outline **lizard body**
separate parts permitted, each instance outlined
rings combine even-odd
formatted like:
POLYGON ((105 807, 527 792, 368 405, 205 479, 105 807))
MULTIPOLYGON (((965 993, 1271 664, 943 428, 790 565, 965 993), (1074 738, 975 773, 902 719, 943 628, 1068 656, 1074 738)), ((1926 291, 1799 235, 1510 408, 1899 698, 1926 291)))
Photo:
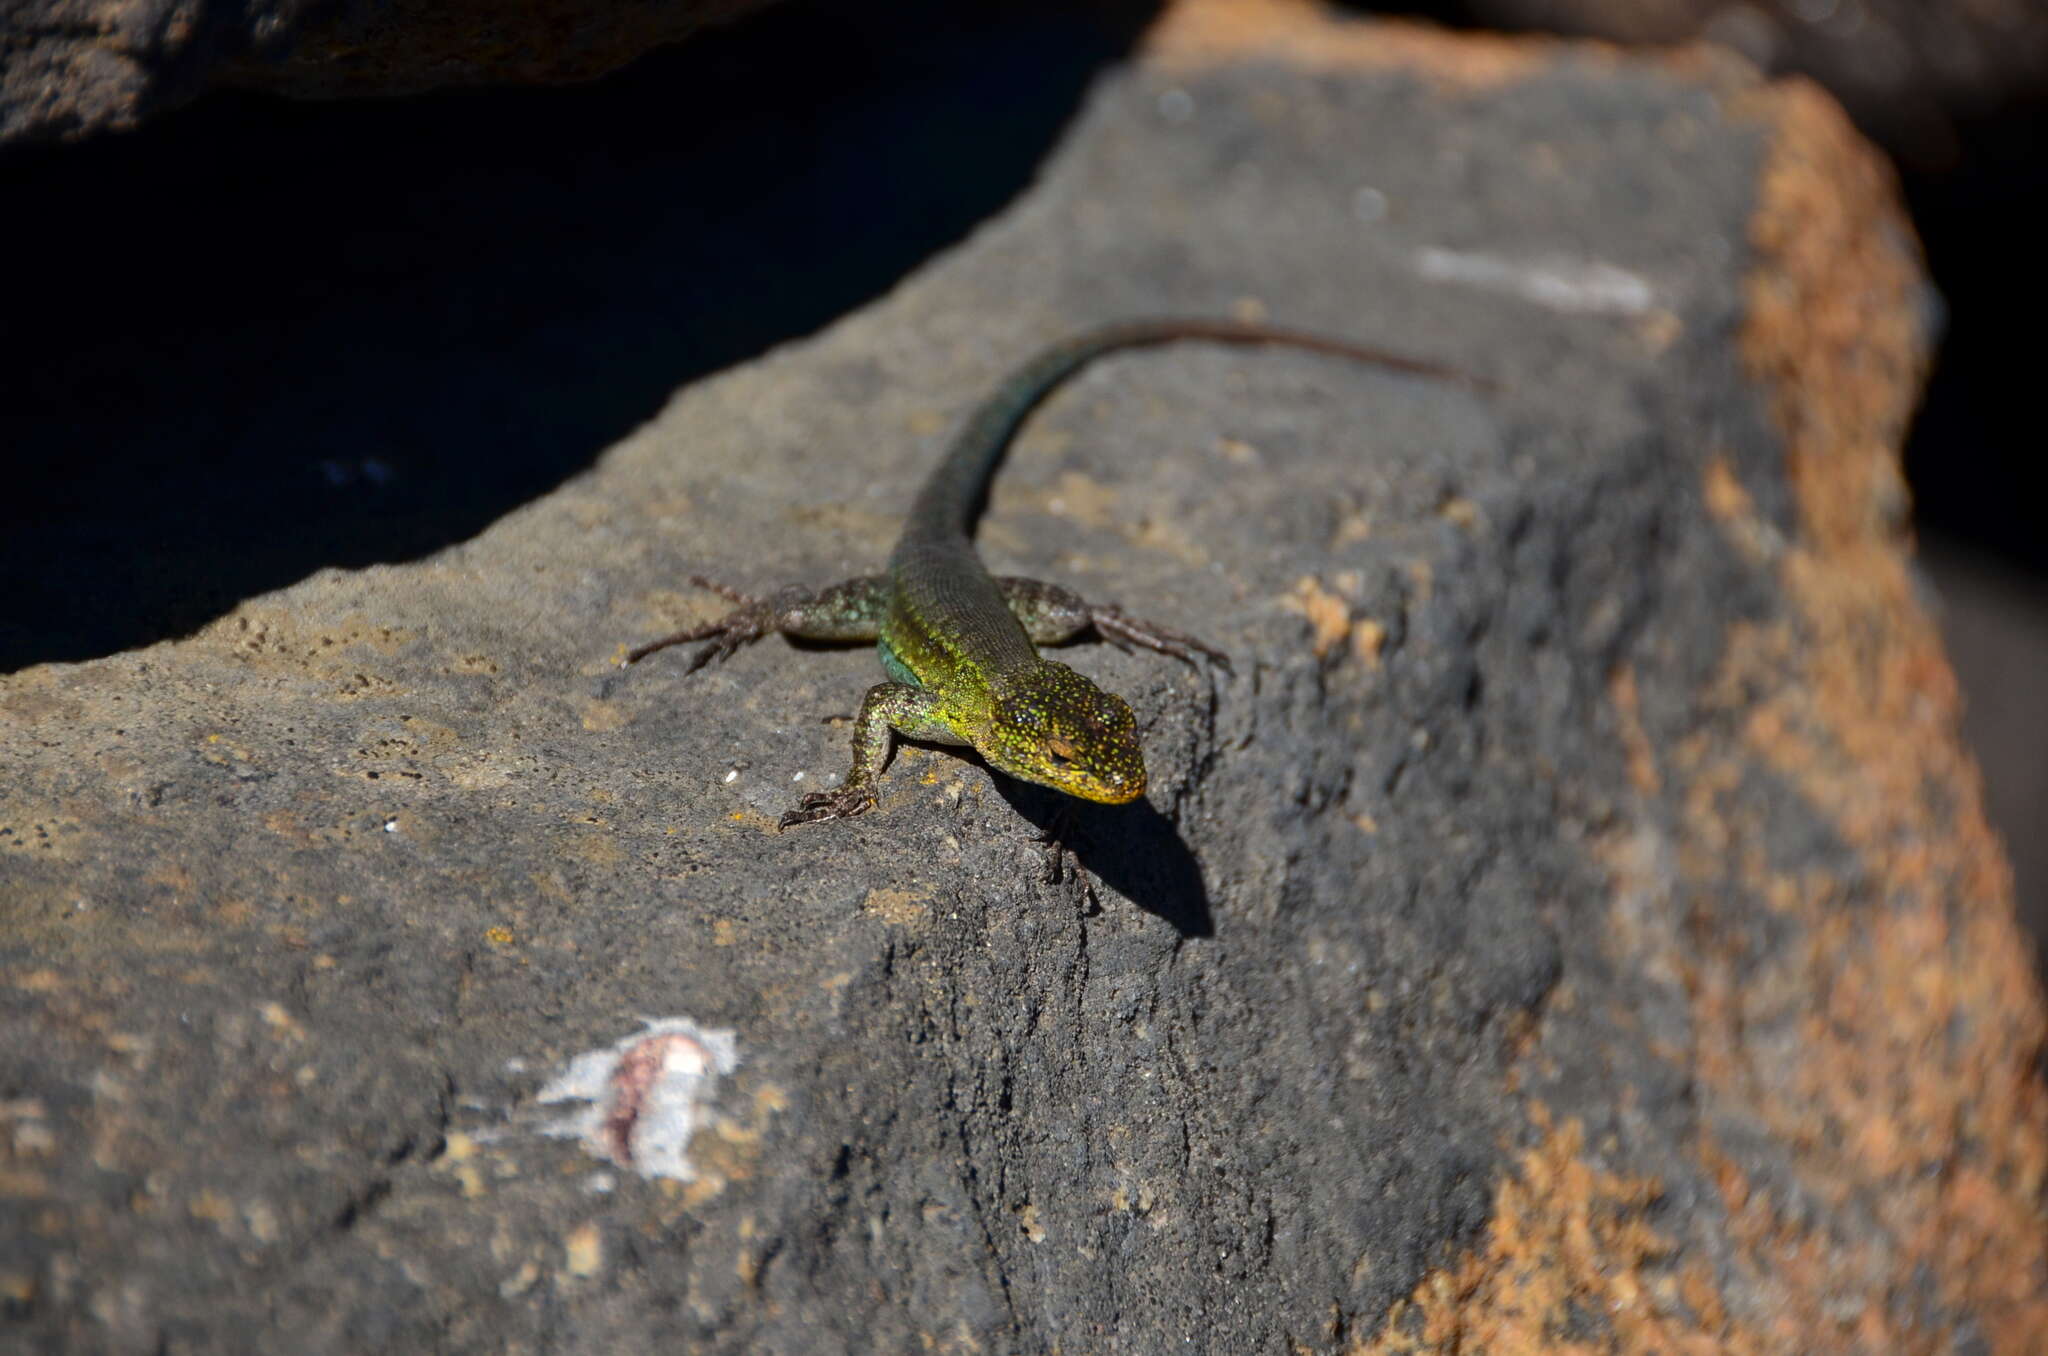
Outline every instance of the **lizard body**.
POLYGON ((626 666, 670 645, 708 641, 688 665, 691 672, 773 631, 817 641, 874 641, 890 680, 869 689, 855 723, 852 768, 839 787, 805 795, 780 826, 862 814, 875 804, 875 783, 889 760, 894 735, 973 747, 995 770, 1089 800, 1115 804, 1137 799, 1147 788, 1142 752, 1129 705, 1065 665, 1040 655, 1037 646, 1073 640, 1090 630, 1126 651, 1137 644, 1193 663, 1198 654, 1228 669, 1227 656, 1192 637, 1130 617, 1115 607, 1091 604, 1066 589, 1034 580, 991 576, 973 548, 970 532, 994 472, 1023 419, 1060 384, 1097 357, 1114 351, 1186 340, 1281 346, 1326 353, 1420 375, 1459 378, 1451 369, 1303 332, 1222 321, 1172 319, 1133 322, 1091 330, 1048 348, 1016 371, 969 415, 915 500, 884 572, 813 591, 790 587, 768 599, 751 598, 699 577, 691 580, 739 604, 722 619, 645 644, 624 657, 626 666))

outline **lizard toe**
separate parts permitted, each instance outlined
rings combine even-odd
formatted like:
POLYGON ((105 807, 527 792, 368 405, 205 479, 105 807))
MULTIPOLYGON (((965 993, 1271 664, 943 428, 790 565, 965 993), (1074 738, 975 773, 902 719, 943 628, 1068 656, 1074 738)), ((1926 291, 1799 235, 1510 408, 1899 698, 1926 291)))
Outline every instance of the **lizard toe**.
POLYGON ((865 789, 840 787, 833 790, 809 793, 802 797, 797 807, 784 814, 778 824, 778 832, 797 824, 857 816, 874 807, 875 801, 873 794, 865 789))

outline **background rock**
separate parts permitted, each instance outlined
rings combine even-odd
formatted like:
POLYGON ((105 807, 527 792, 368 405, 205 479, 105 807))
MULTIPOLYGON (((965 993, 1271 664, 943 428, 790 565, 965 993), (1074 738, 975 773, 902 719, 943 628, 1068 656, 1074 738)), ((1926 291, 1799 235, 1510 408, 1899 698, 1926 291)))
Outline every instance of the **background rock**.
MULTIPOLYGON (((1027 196, 819 335, 692 384, 592 468, 428 559, 334 570, 224 606, 192 635, 0 679, 5 1262, 10 1336, 54 1348, 852 1351, 1391 1350, 1581 1342, 1618 1349, 2022 1349, 2043 1324, 2041 1009, 1955 729, 1954 689, 1904 561, 1896 449, 1927 347, 1916 262, 1884 171, 1823 98, 1715 62, 1439 37, 1239 5, 1189 8, 1094 90, 1027 196), (1236 684, 1105 650, 1076 660, 1131 696, 1152 729, 1152 805, 1080 818, 1083 879, 1044 880, 1033 832, 1049 806, 941 750, 904 753, 877 816, 816 832, 766 831, 799 788, 840 771, 845 733, 818 725, 873 680, 871 656, 764 644, 687 681, 669 661, 618 676, 616 649, 714 605, 678 581, 701 569, 753 588, 868 569, 955 412, 1035 345, 1102 317, 1251 310, 1456 362, 1501 384, 1489 398, 1306 356, 1185 347, 1106 361, 1049 404, 1021 442, 982 536, 990 556, 1204 632, 1240 657, 1236 684), (577 1056, 633 1037, 645 1017, 733 1032, 738 1067, 706 1091, 687 1180, 651 1177, 560 1136, 534 1095, 577 1056)), ((418 388, 342 385, 395 425, 461 361, 420 344, 418 388)), ((468 438, 486 446, 521 406, 479 381, 468 438)), ((388 512, 403 517, 414 481, 396 458, 388 512)))
POLYGON ((593 5, 565 0, 532 0, 514 5, 433 0, 349 0, 320 4, 283 0, 224 6, 189 0, 18 0, 0 16, 0 145, 130 129, 216 85, 242 85, 300 97, 375 96, 487 84, 508 85, 586 80, 611 72, 651 50, 760 5, 763 0, 673 0, 669 3, 593 5))
POLYGON ((2026 0, 1979 0, 1935 5, 1908 0, 1662 0, 1650 4, 1596 0, 1471 0, 1461 8, 1484 26, 1590 36, 1632 44, 1671 44, 1703 39, 1725 44, 1771 72, 1805 74, 1829 88, 1866 131, 1912 162, 1934 166, 1952 164, 1960 152, 1957 124, 2006 106, 2037 99, 2048 83, 2048 14, 2026 0))

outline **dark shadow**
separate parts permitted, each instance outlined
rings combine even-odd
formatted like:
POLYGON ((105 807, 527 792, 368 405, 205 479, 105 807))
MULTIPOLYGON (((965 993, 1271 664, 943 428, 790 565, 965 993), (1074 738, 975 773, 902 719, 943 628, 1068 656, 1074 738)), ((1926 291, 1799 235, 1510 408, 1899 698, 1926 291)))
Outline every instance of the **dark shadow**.
POLYGON ((407 560, 462 540, 583 468, 687 382, 819 328, 885 291, 1024 190, 1100 67, 1129 50, 1149 6, 788 3, 585 87, 322 104, 220 94, 132 135, 0 160, 0 237, 10 275, 0 307, 0 438, 10 473, 0 513, 0 673, 40 661, 85 659, 188 632, 245 599, 323 568, 407 560))
POLYGON ((2041 650, 2048 607, 2048 532, 2042 531, 2036 481, 2042 439, 2034 399, 2041 345, 2034 335, 2048 301, 2048 276, 2039 263, 2041 222, 2048 217, 2048 160, 2038 150, 2048 135, 2048 98, 2005 106, 1958 127, 1962 154, 1947 169, 1907 171, 1902 180, 1914 225, 1926 247, 1930 273, 1948 308, 1942 345, 1904 456, 1919 536, 1932 548, 1919 558, 1945 601, 1940 610, 1948 652, 1966 696, 1963 730, 1983 769, 1987 810, 2008 846, 2019 918, 2033 936, 2039 973, 2048 980, 2048 850, 2037 829, 2048 817, 2048 781, 2038 773, 2048 746, 2048 718, 2014 675, 2041 650))
POLYGON ((2048 211, 2048 163, 2038 150, 2048 133, 2048 97, 1960 126, 1964 155, 1948 169, 1908 172, 1901 177, 1914 225, 1927 250, 1929 269, 1947 309, 1940 350, 1905 455, 1919 526, 1963 541, 2034 577, 2037 588, 2048 587, 2048 534, 2041 530, 2038 494, 2028 489, 2038 471, 2040 436, 2033 396, 2039 368, 2038 319, 2048 302, 2048 274, 2039 265, 2040 225, 2048 211))
POLYGON ((1081 869, 1173 927, 1184 940, 1214 936, 1213 918, 1198 862, 1172 822, 1143 800, 1122 807, 1095 804, 998 775, 994 780, 999 793, 1022 817, 1067 846, 1081 869))

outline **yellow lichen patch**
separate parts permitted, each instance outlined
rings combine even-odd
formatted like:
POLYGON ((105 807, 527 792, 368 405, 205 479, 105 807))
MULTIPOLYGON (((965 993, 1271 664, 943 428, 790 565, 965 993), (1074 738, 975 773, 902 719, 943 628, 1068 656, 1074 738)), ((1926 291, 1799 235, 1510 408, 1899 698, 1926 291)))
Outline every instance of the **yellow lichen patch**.
POLYGON ((726 817, 729 822, 750 827, 764 834, 778 835, 782 832, 779 815, 764 813, 758 810, 744 807, 731 811, 726 817))
POLYGON ((729 1184, 751 1178, 758 1166, 769 1119, 788 1108, 788 1095, 781 1086, 766 1081, 756 1086, 747 1100, 745 1121, 718 1114, 690 1137, 688 1155, 696 1174, 692 1181, 680 1184, 679 1202, 684 1209, 694 1209, 720 1194, 729 1184))
POLYGON ((1636 338, 1653 356, 1662 355, 1683 335, 1683 321, 1677 313, 1665 307, 1655 307, 1638 317, 1632 326, 1636 338))
POLYGON ((1375 669, 1379 667, 1388 629, 1381 623, 1371 618, 1363 618, 1354 622, 1351 637, 1351 646, 1354 655, 1366 669, 1375 669))
POLYGON ((1312 653, 1321 660, 1350 636, 1352 624, 1349 603, 1313 576, 1304 576, 1297 580, 1292 591, 1280 599, 1280 606, 1305 618, 1310 624, 1312 653))
POLYGON ((1470 532, 1479 527, 1483 517, 1482 511, 1476 503, 1461 496, 1449 496, 1440 503, 1437 510, 1439 516, 1461 529, 1470 532))
POLYGON ((584 730, 595 733, 608 732, 622 728, 631 722, 631 712, 617 702, 589 698, 582 703, 581 723, 584 730))
POLYGON ((571 1278, 584 1279, 594 1276, 602 1270, 604 1263, 603 1242, 601 1232, 595 1223, 586 1223, 571 1230, 564 1240, 564 1271, 571 1278))
POLYGON ((929 894, 889 888, 878 888, 870 891, 861 906, 863 912, 893 926, 909 927, 921 924, 929 918, 929 894))
POLYGON ((258 1009, 259 1015, 277 1037, 291 1044, 303 1043, 307 1038, 307 1031, 282 1004, 273 1001, 262 1004, 258 1009))
POLYGON ((1217 450, 1228 461, 1237 465, 1257 465, 1262 459, 1262 455, 1255 445, 1242 439, 1230 437, 1220 437, 1217 443, 1217 450))
POLYGON ((224 1229, 236 1221, 238 1214, 231 1200, 217 1192, 207 1189, 199 1192, 187 1202, 187 1212, 193 1219, 209 1222, 224 1229))
POLYGON ((597 867, 617 867, 625 858, 624 850, 615 839, 604 831, 608 826, 598 825, 588 831, 577 833, 568 839, 563 848, 565 855, 597 867))
POLYGON ((1725 1312, 1703 1260, 1673 1265, 1671 1245, 1648 1222, 1660 1188, 1653 1180, 1607 1172, 1586 1162, 1581 1128, 1574 1120, 1555 1127, 1540 1104, 1531 1113, 1541 1137, 1496 1189, 1492 1220, 1485 1244, 1456 1264, 1430 1273, 1405 1300, 1396 1304, 1373 1340, 1356 1339, 1347 1349, 1356 1356, 1465 1352, 1657 1352, 1677 1354, 1746 1353, 1779 1349, 1725 1312), (1576 1313, 1598 1314, 1608 1330, 1600 1339, 1567 1340, 1576 1313))
POLYGON ((1740 482, 1726 456, 1718 455, 1708 459, 1704 481, 1704 502, 1710 513, 1724 524, 1740 523, 1754 517, 1755 512, 1752 498, 1740 482))
POLYGON ((1372 539, 1374 524, 1370 513, 1360 508, 1351 507, 1344 510, 1331 537, 1329 548, 1332 552, 1372 539))
POLYGON ((204 735, 199 744, 198 753, 202 761, 214 766, 233 769, 250 767, 256 764, 256 756, 247 746, 222 733, 212 732, 204 735))
POLYGON ((1434 589, 1434 568, 1428 560, 1418 559, 1408 564, 1407 573, 1410 587, 1413 593, 1412 605, 1419 608, 1428 604, 1432 600, 1434 589))
POLYGON ((472 1137, 459 1131, 448 1135, 443 1152, 433 1163, 434 1170, 453 1176, 464 1197, 473 1199, 484 1195, 488 1185, 481 1169, 481 1145, 472 1137))

